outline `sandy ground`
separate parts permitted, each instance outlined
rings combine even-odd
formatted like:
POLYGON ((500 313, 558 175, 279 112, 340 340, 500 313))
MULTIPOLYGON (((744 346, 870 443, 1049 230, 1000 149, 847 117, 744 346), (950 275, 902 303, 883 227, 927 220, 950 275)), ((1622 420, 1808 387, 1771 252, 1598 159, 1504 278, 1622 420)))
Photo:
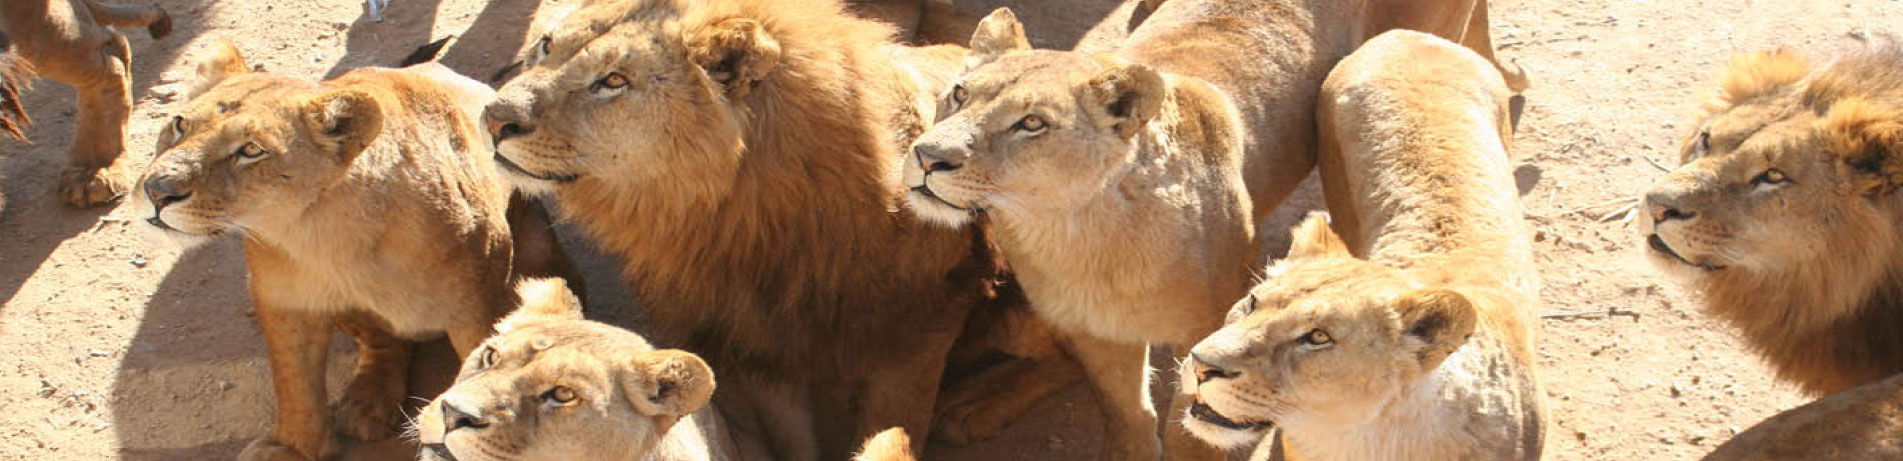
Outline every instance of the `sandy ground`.
MULTIPOLYGON (((1699 315, 1697 298, 1649 273, 1638 260, 1630 227, 1580 209, 1641 191, 1660 173, 1643 158, 1671 163, 1713 75, 1732 53, 1784 46, 1822 57, 1850 48, 1903 19, 1903 0, 1509 0, 1493 5, 1494 31, 1502 56, 1519 61, 1534 77, 1514 147, 1527 218, 1535 227, 1547 311, 1554 313, 1631 311, 1631 316, 1582 316, 1542 320, 1539 339, 1551 417, 1546 453, 1549 459, 1694 459, 1750 424, 1805 400, 1770 376, 1727 330, 1699 315)), ((124 207, 79 211, 65 209, 50 192, 73 129, 72 90, 44 80, 26 101, 39 122, 29 133, 38 143, 4 143, 4 192, 11 202, 0 219, 0 374, 0 460, 225 459, 267 429, 273 409, 262 345, 243 290, 243 258, 233 240, 184 253, 148 244, 126 220, 136 213, 124 207)), ((308 76, 334 75, 358 66, 393 62, 429 38, 463 34, 441 61, 471 76, 485 77, 514 53, 531 18, 579 0, 397 0, 382 24, 365 19, 360 4, 341 0, 158 0, 178 21, 176 34, 160 43, 131 30, 138 104, 129 129, 130 159, 142 166, 167 115, 181 105, 181 80, 192 72, 185 57, 213 38, 235 39, 253 63, 275 72, 308 76)), ((1097 449, 1097 411, 1085 390, 1076 388, 1040 406, 1014 433, 989 442, 961 447, 933 444, 933 459, 1089 459, 1097 449)), ((1110 0, 958 0, 959 8, 980 14, 1002 3, 1015 5, 1038 46, 1057 48, 1110 44, 1124 33, 1131 6, 1110 0)), ((590 316, 631 325, 639 320, 606 258, 591 254, 583 258, 591 280, 590 316)), ((435 364, 418 369, 418 395, 430 395, 448 379, 447 349, 437 344, 426 356, 435 364)), ((352 450, 351 459, 402 459, 411 449, 395 441, 352 450)), ((1319 203, 1311 191, 1278 211, 1280 223, 1319 203)), ((347 364, 337 363, 331 375, 339 382, 347 364)), ((1262 230, 1271 236, 1286 233, 1282 226, 1262 230)), ((571 250, 586 250, 569 232, 571 250)))

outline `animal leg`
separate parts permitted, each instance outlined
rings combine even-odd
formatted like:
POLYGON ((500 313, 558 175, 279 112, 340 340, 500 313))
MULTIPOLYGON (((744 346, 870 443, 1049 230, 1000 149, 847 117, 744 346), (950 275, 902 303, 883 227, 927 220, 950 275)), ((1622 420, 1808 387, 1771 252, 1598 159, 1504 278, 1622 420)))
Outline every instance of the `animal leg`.
POLYGON ((351 379, 334 410, 336 428, 343 434, 358 440, 371 441, 384 439, 394 435, 402 418, 401 407, 408 388, 408 375, 412 354, 412 345, 395 336, 375 315, 364 312, 353 312, 337 316, 336 323, 339 328, 354 337, 358 346, 358 361, 351 379))
POLYGON ((331 324, 325 316, 269 304, 254 297, 258 319, 266 343, 272 374, 273 387, 277 402, 275 425, 270 435, 253 441, 237 458, 241 461, 315 460, 329 458, 336 450, 325 405, 324 365, 327 359, 331 324))
POLYGON ((1147 372, 1147 347, 1140 343, 1134 344, 1109 341, 1084 334, 1071 335, 1067 343, 1068 350, 1082 365, 1096 393, 1104 414, 1105 438, 1108 442, 1100 459, 1119 461, 1132 460, 1153 461, 1160 458, 1161 444, 1157 436, 1157 421, 1155 411, 1149 399, 1147 372))
POLYGON ((1523 68, 1516 62, 1502 62, 1496 58, 1494 45, 1490 33, 1489 7, 1487 0, 1476 0, 1476 4, 1469 18, 1469 22, 1461 39, 1462 44, 1493 63, 1501 73, 1509 89, 1514 93, 1521 93, 1530 86, 1529 78, 1523 68))
POLYGON ((127 167, 118 162, 123 151, 124 131, 132 106, 129 66, 129 50, 124 37, 115 33, 105 42, 96 74, 91 79, 74 83, 79 99, 78 123, 75 137, 69 149, 69 163, 62 171, 59 183, 59 194, 69 206, 84 208, 113 201, 125 193, 129 182, 127 167))

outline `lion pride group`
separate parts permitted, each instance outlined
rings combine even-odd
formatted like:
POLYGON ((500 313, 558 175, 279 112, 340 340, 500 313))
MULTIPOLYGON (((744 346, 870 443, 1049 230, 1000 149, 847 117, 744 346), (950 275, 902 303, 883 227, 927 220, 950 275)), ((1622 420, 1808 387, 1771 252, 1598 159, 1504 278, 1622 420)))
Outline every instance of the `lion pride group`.
MULTIPOLYGON (((937 0, 590 0, 533 38, 499 91, 434 63, 428 46, 399 67, 359 69, 327 81, 255 71, 228 41, 202 51, 186 108, 172 116, 149 166, 119 162, 130 103, 127 44, 111 27, 145 26, 157 38, 171 28, 165 11, 84 0, 6 0, 0 130, 18 137, 28 120, 17 95, 35 74, 77 87, 80 120, 59 196, 76 207, 127 198, 159 238, 189 245, 242 234, 253 304, 270 357, 277 423, 237 455, 242 461, 334 458, 346 440, 415 437, 420 460, 771 459, 909 460, 928 436, 960 443, 995 436, 1038 400, 1084 379, 1104 407, 1105 460, 1222 459, 1231 451, 1257 459, 1394 460, 1539 459, 1545 420, 1534 344, 1539 282, 1513 176, 1511 99, 1529 84, 1521 69, 1494 60, 1485 0, 1144 0, 1128 40, 1098 54, 1034 49, 1009 8, 975 19, 937 0), (612 326, 583 319, 579 279, 549 227, 564 220, 618 259, 648 323, 612 326), (412 341, 446 335, 464 363, 454 385, 410 419, 403 416, 412 341), (1254 226, 1318 168, 1329 208, 1287 231, 1254 226), (329 402, 322 377, 333 327, 356 338, 356 371, 337 402, 329 402), (1168 346, 1180 358, 1162 412, 1150 403, 1148 346, 1168 346), (1287 254, 1260 255, 1262 235, 1288 235, 1287 254)), ((1706 459, 1903 459, 1903 409, 1903 314, 1903 50, 1879 45, 1814 66, 1789 51, 1738 56, 1682 150, 1682 164, 1637 203, 1648 258, 1707 297, 1707 312, 1730 323, 1782 378, 1821 398, 1739 434, 1706 459)))

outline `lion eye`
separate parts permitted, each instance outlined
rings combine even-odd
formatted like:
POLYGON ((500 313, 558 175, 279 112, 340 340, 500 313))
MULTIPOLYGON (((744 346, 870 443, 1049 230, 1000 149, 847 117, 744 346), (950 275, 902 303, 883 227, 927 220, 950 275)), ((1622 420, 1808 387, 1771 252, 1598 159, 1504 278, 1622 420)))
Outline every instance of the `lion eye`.
POLYGON ((625 88, 630 84, 627 76, 617 72, 611 73, 597 80, 593 85, 595 91, 610 90, 617 90, 625 88))
POLYGON ((968 98, 968 90, 961 85, 957 85, 952 89, 951 96, 952 101, 956 104, 963 104, 968 98))
POLYGON ((261 158, 268 154, 268 153, 262 146, 255 142, 248 142, 242 146, 236 151, 236 155, 245 160, 256 160, 261 158))
POLYGON ((186 131, 187 126, 185 120, 180 116, 174 116, 171 127, 175 136, 182 136, 186 131))
POLYGON ((1047 125, 1044 119, 1037 115, 1028 115, 1023 118, 1014 125, 1013 129, 1024 132, 1037 132, 1045 129, 1047 125))
POLYGON ((543 393, 542 397, 544 401, 557 405, 566 405, 571 404, 576 401, 578 397, 572 389, 562 386, 556 386, 543 393))
POLYGON ((494 347, 485 347, 481 354, 478 364, 478 369, 487 369, 495 364, 497 353, 494 347))
POLYGON ((1332 337, 1324 330, 1318 328, 1311 330, 1298 339, 1301 344, 1311 346, 1320 346, 1327 345, 1332 343, 1332 337))
POLYGON ((1711 134, 1707 129, 1706 131, 1700 131, 1699 145, 1700 151, 1706 151, 1710 149, 1710 144, 1711 134))
POLYGON ((1752 182, 1756 185, 1781 185, 1789 182, 1789 179, 1785 173, 1780 170, 1775 168, 1770 168, 1755 177, 1752 182))

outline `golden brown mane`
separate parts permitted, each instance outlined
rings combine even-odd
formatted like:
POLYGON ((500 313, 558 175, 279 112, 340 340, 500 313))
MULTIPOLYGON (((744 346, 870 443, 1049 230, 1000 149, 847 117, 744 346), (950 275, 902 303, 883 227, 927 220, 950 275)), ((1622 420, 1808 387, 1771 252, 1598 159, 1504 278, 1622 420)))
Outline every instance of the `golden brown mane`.
POLYGON ((29 88, 34 74, 30 64, 13 53, 10 42, 5 35, 0 34, 0 132, 24 142, 27 138, 22 130, 31 123, 31 119, 20 102, 21 93, 29 88))
POLYGON ((1710 313, 1738 327, 1755 350, 1774 365, 1779 378, 1799 383, 1812 394, 1832 393, 1903 371, 1903 297, 1903 236, 1896 224, 1903 221, 1903 195, 1895 194, 1895 185, 1903 182, 1896 155, 1903 154, 1903 121, 1894 108, 1903 107, 1903 49, 1891 45, 1849 56, 1804 78, 1792 79, 1792 66, 1802 66, 1796 58, 1774 54, 1767 58, 1744 58, 1724 84, 1727 94, 1749 97, 1790 90, 1785 114, 1822 114, 1819 132, 1829 151, 1818 156, 1844 156, 1846 168, 1883 173, 1889 183, 1867 187, 1852 183, 1857 176, 1845 173, 1844 191, 1835 200, 1869 200, 1887 224, 1846 218, 1832 226, 1858 226, 1855 239, 1819 239, 1810 251, 1818 257, 1790 261, 1773 271, 1726 270, 1702 279, 1710 313), (1852 188, 1878 191, 1868 198, 1849 192, 1852 188), (1872 257, 1880 262, 1860 265, 1853 260, 1872 257))

